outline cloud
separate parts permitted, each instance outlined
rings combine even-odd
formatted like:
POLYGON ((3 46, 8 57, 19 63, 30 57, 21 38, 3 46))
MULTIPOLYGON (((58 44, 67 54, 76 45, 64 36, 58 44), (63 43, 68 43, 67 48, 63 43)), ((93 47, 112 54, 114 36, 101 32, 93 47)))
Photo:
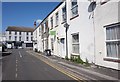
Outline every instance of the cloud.
POLYGON ((40 19, 39 19, 35 21, 37 22, 35 23, 39 24, 43 21, 40 19))

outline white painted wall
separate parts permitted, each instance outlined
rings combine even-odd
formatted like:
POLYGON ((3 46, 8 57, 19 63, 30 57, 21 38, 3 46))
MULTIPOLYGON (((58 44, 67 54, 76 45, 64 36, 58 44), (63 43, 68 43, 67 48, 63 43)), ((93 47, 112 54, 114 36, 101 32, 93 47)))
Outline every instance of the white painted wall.
POLYGON ((70 19, 71 17, 72 19, 71 12, 71 4, 70 0, 66 0, 68 1, 67 4, 67 17, 68 19, 67 19, 69 26, 70 24, 68 31, 68 47, 69 57, 70 59, 70 55, 73 54, 75 55, 75 53, 72 53, 72 35, 70 34, 79 33, 79 52, 81 52, 77 55, 81 55, 80 56, 83 61, 86 61, 86 58, 90 63, 93 62, 94 62, 94 36, 93 27, 93 23, 92 19, 89 19, 90 13, 88 11, 88 7, 90 3, 90 2, 86 0, 85 2, 81 2, 80 0, 78 2, 78 14, 79 16, 71 20, 70 19))
POLYGON ((33 34, 32 36, 30 31, 29 33, 28 31, 29 35, 26 35, 28 33, 24 32, 21 32, 21 35, 18 34, 20 33, 18 32, 17 31, 17 35, 16 35, 15 34, 14 30, 13 32, 12 30, 10 35, 9 35, 9 32, 10 31, 6 31, 6 37, 7 41, 10 41, 9 39, 10 38, 8 37, 11 36, 11 41, 13 41, 15 41, 15 36, 16 36, 18 37, 17 38, 17 41, 19 41, 19 36, 20 36, 21 36, 21 39, 21 40, 29 43, 30 42, 31 44, 32 40, 31 42, 31 37, 33 37, 33 34), (28 36, 29 38, 29 40, 27 42, 26 37, 28 36))
POLYGON ((54 40, 54 44, 53 42, 54 46, 54 50, 52 54, 53 54, 59 57, 65 58, 65 54, 66 55, 64 50, 64 53, 62 53, 61 48, 60 40, 61 38, 65 38, 65 29, 63 25, 65 25, 60 23, 64 22, 62 20, 62 9, 65 5, 65 2, 63 3, 54 11, 49 15, 48 20, 48 24, 50 29, 51 29, 51 25, 50 18, 53 17, 53 29, 50 31, 56 31, 56 36, 50 35, 49 38, 49 49, 51 49, 51 38, 55 39, 54 40), (59 18, 58 25, 59 26, 55 27, 56 25, 56 19, 55 19, 57 11, 59 14, 59 18), (57 39, 58 36, 59 39, 57 39))
POLYGON ((116 0, 112 0, 108 2, 103 5, 97 5, 95 12, 95 17, 94 15, 95 21, 95 37, 96 45, 95 43, 96 47, 95 50, 96 54, 95 58, 96 62, 95 62, 97 65, 104 66, 109 68, 118 69, 118 63, 107 61, 105 61, 102 59, 107 58, 106 55, 107 54, 106 51, 105 36, 106 36, 105 34, 105 30, 104 26, 107 25, 120 22, 120 19, 118 22, 118 7, 120 8, 120 5, 118 6, 118 2, 113 2, 116 0))

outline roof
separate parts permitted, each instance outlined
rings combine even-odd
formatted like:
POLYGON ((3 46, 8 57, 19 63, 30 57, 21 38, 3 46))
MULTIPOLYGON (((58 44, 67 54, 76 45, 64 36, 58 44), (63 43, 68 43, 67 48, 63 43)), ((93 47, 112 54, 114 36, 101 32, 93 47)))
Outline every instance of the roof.
POLYGON ((9 27, 5 30, 8 31, 14 31, 27 32, 33 32, 34 30, 34 28, 29 28, 31 27, 27 28, 29 27, 24 27, 12 26, 7 26, 9 27))

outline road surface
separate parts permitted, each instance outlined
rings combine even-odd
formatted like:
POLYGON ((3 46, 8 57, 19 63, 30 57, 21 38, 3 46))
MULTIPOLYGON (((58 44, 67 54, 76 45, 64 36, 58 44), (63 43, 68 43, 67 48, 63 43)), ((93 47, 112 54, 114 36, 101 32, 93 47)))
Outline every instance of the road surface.
MULTIPOLYGON (((74 80, 74 79, 68 76, 53 68, 39 59, 33 56, 28 53, 27 53, 25 49, 12 49, 11 52, 12 50, 12 54, 9 55, 4 57, 2 60, 2 80, 74 80)), ((75 82, 77 82, 76 80, 75 82)))

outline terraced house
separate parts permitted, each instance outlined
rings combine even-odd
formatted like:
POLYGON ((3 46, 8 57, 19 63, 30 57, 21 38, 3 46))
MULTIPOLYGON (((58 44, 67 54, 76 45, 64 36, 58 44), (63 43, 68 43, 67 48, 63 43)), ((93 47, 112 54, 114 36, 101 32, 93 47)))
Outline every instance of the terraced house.
POLYGON ((46 48, 47 49, 51 49, 53 55, 63 58, 64 58, 68 57, 70 60, 71 56, 79 56, 84 62, 88 61, 89 63, 93 63, 97 65, 106 67, 114 69, 120 70, 119 66, 120 60, 119 55, 120 57, 120 37, 119 39, 120 33, 120 21, 118 15, 118 9, 120 6, 120 0, 94 0, 96 1, 90 0, 65 0, 59 4, 54 10, 50 12, 47 16, 36 28, 33 33, 34 39, 34 51, 35 49, 40 52, 44 52, 46 48))
POLYGON ((16 48, 20 47, 25 48, 32 48, 33 46, 33 41, 32 43, 33 37, 33 31, 34 29, 33 28, 23 27, 12 26, 8 26, 8 28, 6 30, 6 42, 8 47, 9 45, 9 48, 16 48))

